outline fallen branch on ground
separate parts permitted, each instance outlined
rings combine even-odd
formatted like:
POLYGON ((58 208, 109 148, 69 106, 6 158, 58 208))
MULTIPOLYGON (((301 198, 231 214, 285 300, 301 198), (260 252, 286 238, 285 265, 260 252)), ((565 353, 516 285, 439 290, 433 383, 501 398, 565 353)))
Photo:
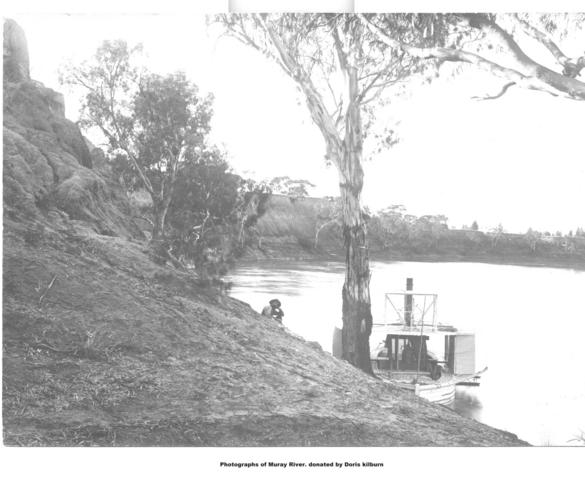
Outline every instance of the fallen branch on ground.
POLYGON ((48 285, 43 294, 40 296, 38 304, 38 307, 41 308, 42 304, 43 301, 46 296, 53 285, 57 277, 57 275, 54 275, 51 281, 48 285))

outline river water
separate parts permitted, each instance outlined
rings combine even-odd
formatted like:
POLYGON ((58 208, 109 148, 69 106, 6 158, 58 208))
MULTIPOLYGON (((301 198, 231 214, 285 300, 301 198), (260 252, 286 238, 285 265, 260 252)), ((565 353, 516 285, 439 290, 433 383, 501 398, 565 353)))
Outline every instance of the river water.
MULTIPOLYGON (((479 387, 458 387, 453 408, 464 415, 501 429, 510 431, 534 445, 580 445, 572 440, 585 430, 585 272, 578 270, 467 263, 372 262, 371 296, 374 322, 379 322, 389 315, 384 299, 384 292, 403 290, 407 276, 414 278, 414 291, 438 293, 437 319, 440 323, 453 325, 462 330, 473 330, 476 335, 476 369, 488 367, 479 387)), ((337 262, 306 262, 279 262, 242 266, 229 279, 235 283, 230 295, 248 303, 259 312, 272 297, 280 298, 285 313, 283 325, 309 340, 319 341, 325 351, 331 351, 332 328, 341 322, 341 289, 344 278, 344 264, 337 262)))

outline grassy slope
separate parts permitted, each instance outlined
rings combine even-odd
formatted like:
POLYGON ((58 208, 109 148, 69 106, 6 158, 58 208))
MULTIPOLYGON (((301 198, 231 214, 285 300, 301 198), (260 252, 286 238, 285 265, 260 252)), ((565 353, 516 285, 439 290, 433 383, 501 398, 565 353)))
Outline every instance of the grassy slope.
POLYGON ((50 231, 30 246, 8 226, 5 236, 4 371, 4 442, 10 445, 292 445, 520 445, 515 437, 407 395, 365 375, 251 310, 249 306, 225 296, 215 296, 200 290, 189 276, 149 261, 140 243, 94 234, 68 236, 50 231), (39 298, 54 275, 56 280, 39 307, 39 298))

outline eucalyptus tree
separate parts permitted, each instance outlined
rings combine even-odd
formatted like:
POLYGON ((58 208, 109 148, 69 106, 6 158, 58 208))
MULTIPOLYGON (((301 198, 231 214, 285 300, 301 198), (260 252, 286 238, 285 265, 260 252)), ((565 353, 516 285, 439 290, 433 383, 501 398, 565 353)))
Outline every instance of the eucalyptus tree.
MULTIPOLYGON (((371 374, 369 339, 372 327, 369 256, 364 213, 360 202, 364 178, 363 165, 363 146, 375 107, 386 88, 401 85, 412 73, 423 69, 423 62, 379 41, 369 25, 355 15, 341 14, 250 14, 246 15, 221 15, 216 18, 223 26, 227 34, 259 52, 275 63, 296 85, 313 121, 322 134, 326 149, 325 160, 336 168, 340 188, 341 208, 341 222, 346 254, 346 273, 342 293, 342 310, 343 328, 342 339, 343 359, 371 374)), ((417 28, 412 28, 409 16, 396 14, 385 19, 392 25, 392 34, 401 44, 415 39, 422 44, 428 43, 417 28)))
POLYGON ((581 43, 579 52, 566 52, 562 44, 579 34, 584 41, 585 13, 549 14, 493 14, 485 13, 459 14, 422 14, 413 16, 413 27, 425 25, 423 38, 433 40, 422 43, 414 35, 411 39, 399 38, 394 33, 394 14, 380 15, 358 15, 365 26, 384 44, 393 51, 400 51, 410 58, 443 62, 459 62, 475 66, 503 80, 502 88, 496 94, 482 97, 487 100, 502 97, 512 86, 544 92, 554 96, 577 100, 585 100, 585 81, 579 79, 585 66, 585 47, 581 43), (436 27, 440 25, 440 35, 436 34, 436 27), (535 47, 540 47, 541 55, 535 47))
POLYGON ((97 128, 105 138, 109 155, 123 165, 128 188, 145 188, 152 200, 152 240, 158 240, 164 236, 166 218, 180 170, 188 159, 203 158, 216 150, 208 147, 207 142, 212 116, 212 96, 200 96, 198 88, 181 72, 161 76, 137 68, 135 58, 141 47, 130 48, 124 40, 104 41, 92 59, 78 65, 68 64, 61 73, 61 82, 80 88, 84 93, 81 110, 80 124, 83 129, 97 128))

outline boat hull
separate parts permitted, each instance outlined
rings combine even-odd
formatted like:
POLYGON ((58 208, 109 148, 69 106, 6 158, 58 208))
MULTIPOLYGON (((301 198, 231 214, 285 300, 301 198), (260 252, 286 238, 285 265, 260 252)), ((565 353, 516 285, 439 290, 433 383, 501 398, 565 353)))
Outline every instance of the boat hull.
POLYGON ((431 402, 443 405, 448 405, 454 402, 455 397, 456 385, 453 381, 448 383, 436 385, 415 385, 414 392, 416 395, 431 402))

